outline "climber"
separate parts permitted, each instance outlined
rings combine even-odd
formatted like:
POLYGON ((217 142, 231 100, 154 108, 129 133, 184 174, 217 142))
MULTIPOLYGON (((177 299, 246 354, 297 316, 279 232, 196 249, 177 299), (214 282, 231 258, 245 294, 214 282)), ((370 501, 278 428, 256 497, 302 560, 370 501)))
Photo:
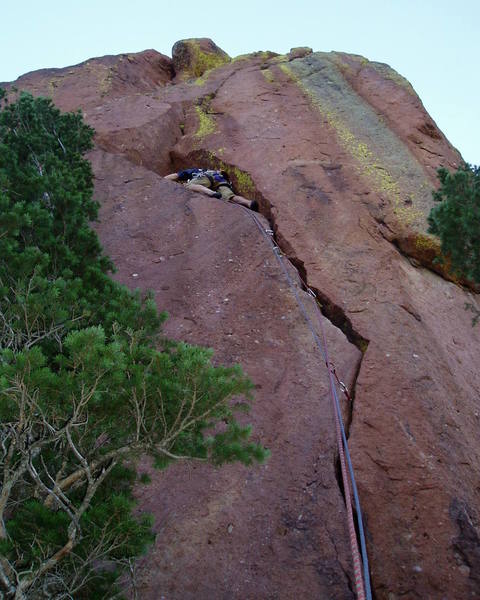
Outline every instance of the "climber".
POLYGON ((234 193, 231 183, 228 178, 228 174, 224 171, 207 170, 196 168, 191 168, 164 176, 167 180, 184 182, 186 187, 193 191, 197 191, 206 195, 242 205, 258 213, 258 202, 255 200, 249 200, 239 195, 234 193))

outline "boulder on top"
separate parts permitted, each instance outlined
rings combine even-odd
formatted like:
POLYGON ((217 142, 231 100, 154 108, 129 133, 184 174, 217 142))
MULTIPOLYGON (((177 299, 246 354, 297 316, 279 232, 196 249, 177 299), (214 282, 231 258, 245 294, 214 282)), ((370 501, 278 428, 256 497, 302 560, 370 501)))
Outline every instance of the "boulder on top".
POLYGON ((299 58, 303 58, 313 52, 312 48, 308 47, 293 47, 295 48, 291 48, 287 56, 288 56, 289 60, 291 60, 299 58))
POLYGON ((175 43, 172 49, 172 57, 174 69, 176 74, 186 78, 200 77, 208 70, 215 68, 231 61, 230 56, 220 48, 209 38, 195 38, 191 39, 181 40, 175 43))

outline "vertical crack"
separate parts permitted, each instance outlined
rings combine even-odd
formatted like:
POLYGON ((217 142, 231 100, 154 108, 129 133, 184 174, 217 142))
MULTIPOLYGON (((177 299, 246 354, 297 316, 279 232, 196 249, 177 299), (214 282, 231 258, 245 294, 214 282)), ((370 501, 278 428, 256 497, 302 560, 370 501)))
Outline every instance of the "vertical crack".
MULTIPOLYGON (((342 402, 346 437, 349 438, 352 421, 355 398, 356 384, 364 355, 368 347, 369 341, 357 331, 343 309, 319 289, 308 284, 308 274, 304 262, 296 254, 290 243, 282 234, 278 226, 269 200, 260 192, 249 174, 232 164, 224 163, 205 150, 198 150, 195 154, 196 164, 205 168, 218 169, 225 169, 236 184, 238 179, 247 179, 250 185, 249 198, 258 201, 260 213, 266 218, 273 233, 273 240, 280 249, 285 258, 293 265, 299 276, 301 290, 306 291, 311 290, 315 293, 317 304, 323 316, 336 327, 341 330, 349 342, 356 346, 362 354, 351 383, 349 392, 351 401, 342 402)), ((187 157, 177 157, 179 167, 185 169, 187 157)))
MULTIPOLYGON (((259 205, 259 211, 268 222, 273 235, 273 240, 284 256, 298 272, 302 291, 312 290, 316 295, 316 302, 323 316, 336 327, 341 330, 349 342, 356 346, 362 352, 352 379, 349 392, 351 400, 346 402, 341 402, 346 436, 348 440, 353 417, 356 388, 356 384, 361 367, 364 355, 368 347, 369 341, 357 331, 343 309, 318 288, 308 285, 308 274, 304 262, 296 254, 292 246, 280 231, 273 213, 270 202, 256 187, 250 175, 232 164, 227 164, 219 160, 211 153, 205 150, 200 149, 186 156, 175 155, 175 167, 184 169, 193 158, 196 165, 205 168, 226 170, 235 184, 237 179, 246 178, 251 184, 251 190, 249 190, 249 198, 257 201, 259 205)), ((334 473, 342 497, 345 504, 345 492, 342 478, 340 460, 336 450, 334 461, 334 473)))
MULTIPOLYGON (((206 150, 198 149, 185 156, 171 152, 172 166, 177 170, 188 167, 192 164, 202 168, 226 170, 235 185, 243 176, 252 184, 248 195, 249 199, 257 200, 260 214, 268 221, 270 228, 273 233, 273 240, 284 256, 298 272, 302 291, 312 290, 315 294, 317 304, 323 316, 336 327, 341 330, 349 342, 356 346, 361 351, 361 357, 356 367, 349 390, 351 401, 342 403, 344 408, 343 413, 345 432, 347 439, 349 438, 353 415, 356 391, 356 385, 364 356, 368 347, 369 341, 357 331, 343 309, 318 288, 308 285, 308 274, 304 262, 296 254, 292 246, 280 231, 273 213, 270 201, 258 190, 249 174, 232 164, 227 164, 216 158, 214 154, 206 150)), ((337 449, 333 464, 335 476, 340 493, 345 504, 345 492, 341 470, 340 460, 337 449)), ((359 539, 358 524, 355 507, 353 506, 357 539, 359 539)), ((372 589, 372 599, 376 599, 372 589)))

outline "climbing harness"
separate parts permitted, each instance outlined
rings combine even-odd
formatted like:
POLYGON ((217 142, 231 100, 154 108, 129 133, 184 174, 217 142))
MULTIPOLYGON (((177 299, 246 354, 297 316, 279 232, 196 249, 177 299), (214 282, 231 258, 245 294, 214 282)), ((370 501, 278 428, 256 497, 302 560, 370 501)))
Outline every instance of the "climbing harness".
POLYGON ((264 238, 270 246, 287 280, 291 290, 313 336, 315 342, 324 360, 329 376, 330 391, 335 418, 337 441, 344 491, 350 541, 354 571, 356 592, 358 600, 372 600, 368 561, 362 515, 356 482, 341 412, 335 380, 350 403, 351 397, 345 384, 339 379, 334 365, 329 361, 328 350, 322 315, 318 306, 317 296, 299 276, 308 294, 314 298, 315 310, 321 332, 322 340, 318 336, 311 319, 298 293, 297 288, 282 259, 282 252, 273 239, 274 232, 270 229, 265 229, 254 212, 243 207, 251 217, 264 238), (353 492, 361 550, 361 558, 358 544, 354 521, 351 494, 353 492))
MULTIPOLYGON (((218 187, 223 186, 230 187, 228 188, 232 190, 231 185, 219 172, 214 170, 210 170, 196 169, 191 175, 191 181, 193 182, 198 179, 205 177, 209 180, 211 188, 210 189, 216 190, 218 187)), ((193 169, 190 171, 194 171, 193 169)))

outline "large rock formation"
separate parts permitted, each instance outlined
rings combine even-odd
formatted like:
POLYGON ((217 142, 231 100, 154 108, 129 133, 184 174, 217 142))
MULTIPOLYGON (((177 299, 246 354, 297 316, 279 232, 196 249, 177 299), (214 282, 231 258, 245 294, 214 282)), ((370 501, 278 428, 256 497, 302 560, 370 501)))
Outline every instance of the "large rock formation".
POLYGON ((257 434, 273 453, 269 463, 258 468, 229 467, 219 470, 181 463, 162 473, 152 471, 153 483, 137 490, 141 506, 156 515, 157 543, 141 564, 140 598, 352 598, 352 571, 341 486, 338 481, 333 416, 327 397, 327 372, 272 252, 245 209, 204 198, 160 177, 186 165, 218 166, 227 169, 241 194, 257 199, 282 249, 308 285, 317 292, 325 318, 331 358, 355 400, 344 408, 367 532, 375 599, 480 597, 479 483, 480 333, 464 309, 465 301, 479 305, 476 295, 454 282, 433 262, 439 243, 425 231, 437 166, 456 167, 462 159, 433 122, 409 83, 386 65, 342 53, 314 53, 299 47, 283 57, 262 51, 231 60, 210 42, 189 40, 176 46, 176 63, 153 51, 92 60, 68 69, 41 71, 21 77, 15 84, 36 94, 48 94, 63 109, 81 108, 97 132, 93 162, 101 210, 100 237, 118 266, 117 277, 129 286, 154 289, 159 307, 170 313, 166 334, 215 348, 218 362, 240 362, 257 385, 256 402, 250 419, 257 434))

